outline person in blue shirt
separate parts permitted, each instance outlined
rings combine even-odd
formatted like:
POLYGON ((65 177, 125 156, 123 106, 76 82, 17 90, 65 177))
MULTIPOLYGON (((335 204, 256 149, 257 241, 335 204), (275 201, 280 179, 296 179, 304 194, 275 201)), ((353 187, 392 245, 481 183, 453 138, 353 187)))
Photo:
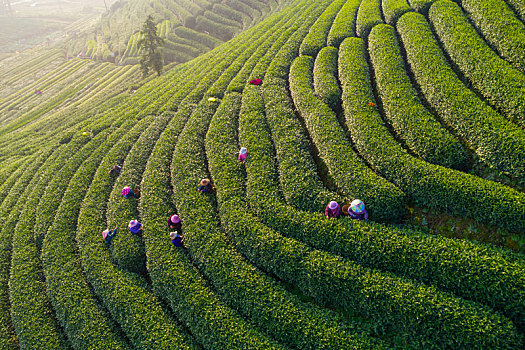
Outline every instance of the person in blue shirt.
POLYGON ((209 179, 202 179, 200 183, 200 185, 197 189, 199 192, 204 193, 209 193, 214 191, 215 187, 216 186, 212 185, 209 179))
POLYGON ((134 192, 129 186, 125 186, 121 191, 121 196, 122 196, 127 199, 130 197, 138 198, 138 197, 134 192))
POLYGON ((172 244, 176 247, 182 247, 183 245, 183 237, 177 232, 171 232, 170 235, 171 241, 172 239, 172 244))

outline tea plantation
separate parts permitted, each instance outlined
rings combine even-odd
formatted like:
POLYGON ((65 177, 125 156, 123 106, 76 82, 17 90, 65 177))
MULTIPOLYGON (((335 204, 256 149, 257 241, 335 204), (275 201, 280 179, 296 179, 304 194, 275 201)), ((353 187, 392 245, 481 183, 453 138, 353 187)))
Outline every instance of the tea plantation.
POLYGON ((524 349, 525 337, 525 4, 519 0, 164 0, 115 2, 97 24, 99 36, 86 44, 83 35, 64 46, 41 47, 0 57, 0 321, 0 349, 524 349), (156 14, 159 34, 166 38, 164 74, 143 79, 138 65, 137 26, 149 12, 156 14), (358 198, 364 202, 370 219, 326 218, 323 211, 331 200, 345 205, 358 198), (167 219, 176 212, 182 220, 183 247, 171 243, 167 219), (202 178, 209 178, 216 188, 211 194, 196 191, 202 178), (127 224, 134 218, 144 224, 140 235, 132 234, 127 224), (101 61, 121 44, 118 64, 101 61), (107 245, 100 232, 117 227, 115 237, 107 245), (140 195, 123 199, 121 191, 127 185, 140 195), (68 59, 65 50, 84 50, 81 56, 68 59), (248 148, 246 162, 238 161, 240 147, 248 148), (413 224, 419 212, 431 223, 413 224), (454 226, 438 226, 446 217, 454 226), (115 164, 122 166, 119 173, 109 172, 115 164))

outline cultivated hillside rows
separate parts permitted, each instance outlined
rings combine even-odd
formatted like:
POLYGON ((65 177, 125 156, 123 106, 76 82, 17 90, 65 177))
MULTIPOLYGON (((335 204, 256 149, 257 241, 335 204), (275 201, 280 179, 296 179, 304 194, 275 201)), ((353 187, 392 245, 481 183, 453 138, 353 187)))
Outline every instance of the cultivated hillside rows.
POLYGON ((165 18, 158 29, 171 42, 173 51, 187 52, 186 63, 170 66, 162 76, 139 80, 137 65, 121 66, 84 59, 61 61, 55 49, 15 64, 9 59, 1 60, 0 77, 10 91, 0 96, 0 266, 0 349, 305 349, 392 348, 439 349, 522 349, 525 345, 525 260, 522 253, 472 239, 453 239, 403 224, 409 211, 418 208, 471 221, 495 231, 522 237, 525 230, 525 132, 523 125, 524 76, 518 53, 524 16, 519 1, 379 0, 298 0, 287 2, 253 0, 156 1, 147 5, 133 0, 105 20, 126 23, 122 14, 151 7, 158 13, 180 11, 180 19, 165 18), (355 198, 364 200, 370 220, 326 219, 322 212, 330 200, 346 204, 355 198), (198 26, 221 26, 223 43, 194 39, 182 23, 193 21, 198 26), (183 247, 172 246, 166 221, 175 212, 182 218, 183 247), (217 191, 205 194, 195 190, 202 178, 210 178, 217 191), (124 185, 140 189, 140 197, 124 199, 120 192, 124 185), (134 218, 145 224, 141 235, 132 235, 127 224, 134 218), (100 236, 104 228, 119 228, 108 246, 100 236), (244 164, 236 159, 241 145, 249 150, 244 164), (120 174, 107 173, 115 163, 123 166, 120 174), (484 176, 480 166, 498 176, 484 176), (260 86, 249 82, 261 78, 260 86))

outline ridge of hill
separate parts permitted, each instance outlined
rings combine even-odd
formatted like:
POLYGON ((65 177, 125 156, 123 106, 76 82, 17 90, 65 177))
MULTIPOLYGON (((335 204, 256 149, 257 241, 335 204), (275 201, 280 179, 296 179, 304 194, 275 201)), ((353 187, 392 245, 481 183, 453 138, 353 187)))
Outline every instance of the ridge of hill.
POLYGON ((525 260, 523 254, 525 226, 525 134, 524 123, 525 76, 519 55, 525 36, 519 1, 483 0, 455 2, 447 0, 294 0, 224 43, 184 63, 172 65, 162 76, 133 81, 136 68, 77 58, 58 63, 56 51, 49 50, 40 63, 30 60, 0 68, 0 79, 12 89, 0 95, 0 245, 0 348, 93 349, 225 349, 472 348, 522 349, 525 343, 525 260), (365 202, 368 221, 325 217, 323 211, 330 200, 345 205, 358 198, 365 202), (166 220, 176 212, 182 220, 183 248, 172 245, 166 220), (209 194, 196 191, 201 179, 209 178, 217 188, 209 194), (127 225, 133 218, 144 224, 140 235, 132 234, 127 225), (109 245, 102 239, 101 231, 119 227, 109 245), (124 185, 138 190, 138 198, 120 196, 124 185), (237 159, 240 146, 249 150, 245 163, 237 159), (115 163, 123 167, 119 175, 108 172, 115 163), (20 85, 31 74, 39 77, 20 85))
POLYGON ((93 28, 87 31, 80 30, 77 36, 66 44, 68 56, 81 55, 85 57, 92 57, 97 60, 116 62, 122 64, 138 64, 139 55, 137 43, 140 38, 140 31, 143 23, 148 15, 152 14, 158 24, 158 34, 166 40, 162 50, 165 62, 185 62, 217 46, 262 20, 270 13, 289 3, 288 0, 203 0, 196 1, 188 0, 153 0, 149 1, 137 0, 120 0, 113 3, 93 28))

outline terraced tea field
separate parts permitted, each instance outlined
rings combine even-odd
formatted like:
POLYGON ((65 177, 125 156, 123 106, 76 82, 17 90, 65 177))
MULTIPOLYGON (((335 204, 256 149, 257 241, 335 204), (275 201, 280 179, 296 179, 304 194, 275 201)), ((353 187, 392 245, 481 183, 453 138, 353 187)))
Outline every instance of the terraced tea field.
MULTIPOLYGON (((188 36, 182 45, 202 45, 181 63, 168 66, 163 75, 140 80, 139 67, 76 58, 65 61, 60 50, 51 49, 0 59, 0 249, 0 349, 524 349, 525 325, 525 5, 520 0, 410 0, 263 0, 187 1, 152 1, 158 11, 177 13, 183 21, 236 27, 235 32, 222 38, 201 35, 210 45, 188 36), (357 198, 364 200, 370 220, 326 219, 324 209, 330 201, 346 204, 357 198), (183 248, 172 245, 166 220, 176 212, 182 220, 183 248), (209 194, 196 191, 201 179, 210 178, 217 190, 209 194), (127 224, 134 218, 144 224, 141 235, 131 234, 127 224), (122 187, 140 188, 140 198, 122 198, 122 187), (118 226, 116 236, 106 246, 100 232, 118 226), (241 145, 249 151, 244 164, 237 159, 241 145), (115 163, 123 167, 119 175, 108 173, 115 163)), ((162 21, 158 30, 190 33, 182 25, 174 29, 162 21)))

